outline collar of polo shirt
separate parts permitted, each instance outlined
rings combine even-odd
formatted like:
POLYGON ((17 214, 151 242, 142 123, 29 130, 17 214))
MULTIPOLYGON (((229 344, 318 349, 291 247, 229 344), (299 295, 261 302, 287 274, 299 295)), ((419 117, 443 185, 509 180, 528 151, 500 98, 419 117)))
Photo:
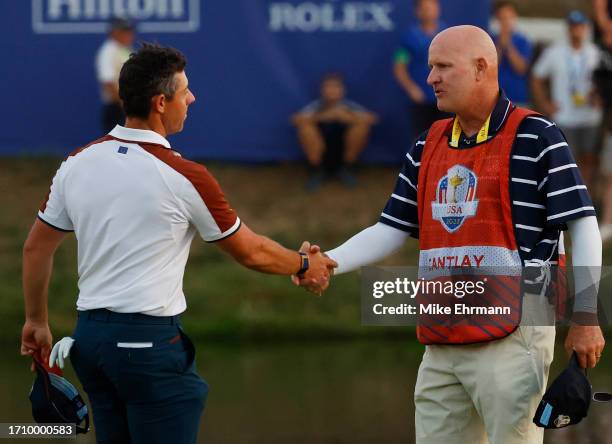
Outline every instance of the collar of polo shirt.
POLYGON ((140 129, 128 128, 118 125, 116 125, 114 129, 108 134, 112 137, 126 141, 150 143, 161 145, 169 149, 171 148, 171 146, 167 139, 155 132, 150 130, 144 130, 140 129))
MULTIPOLYGON (((496 136, 503 126, 507 119, 510 113, 515 107, 515 106, 508 98, 505 92, 500 88, 499 98, 490 116, 490 122, 487 141, 496 136)), ((469 138, 462 131, 459 141, 459 148, 470 148, 478 143, 477 140, 478 132, 469 138)), ((446 133, 449 137, 449 141, 451 139, 453 126, 451 123, 447 129, 446 133)))

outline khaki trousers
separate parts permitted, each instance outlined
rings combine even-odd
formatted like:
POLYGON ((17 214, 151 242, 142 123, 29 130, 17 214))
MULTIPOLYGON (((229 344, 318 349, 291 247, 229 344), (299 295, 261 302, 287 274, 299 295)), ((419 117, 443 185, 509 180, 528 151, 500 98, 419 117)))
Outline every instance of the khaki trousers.
POLYGON ((466 345, 427 345, 419 370, 415 390, 415 412, 416 442, 420 444, 465 444, 469 443, 512 444, 539 444, 543 442, 543 429, 536 427, 532 419, 546 387, 550 365, 553 359, 555 332, 554 326, 521 325, 515 332, 505 338, 480 344, 466 345))

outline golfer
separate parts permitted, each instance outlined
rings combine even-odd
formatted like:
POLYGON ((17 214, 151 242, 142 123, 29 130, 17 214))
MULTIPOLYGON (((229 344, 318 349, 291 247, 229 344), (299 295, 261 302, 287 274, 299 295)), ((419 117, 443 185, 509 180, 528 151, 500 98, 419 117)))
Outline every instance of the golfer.
MULTIPOLYGON (((532 111, 515 107, 500 89, 498 83, 498 60, 495 45, 484 30, 472 26, 457 26, 443 31, 434 38, 429 49, 429 84, 433 87, 439 110, 455 114, 453 118, 435 122, 408 151, 394 190, 377 224, 364 230, 327 254, 339 264, 336 273, 347 272, 377 261, 398 250, 409 236, 419 239, 420 267, 434 264, 451 267, 467 264, 484 267, 527 267, 537 265, 544 271, 564 258, 562 231, 568 229, 572 240, 572 260, 576 277, 582 273, 576 266, 592 267, 597 275, 601 262, 602 247, 593 205, 565 139, 555 123, 532 111)), ((555 334, 554 326, 536 322, 499 328, 453 327, 418 325, 418 339, 427 346, 419 370, 415 390, 416 442, 421 443, 542 443, 544 433, 531 422, 544 391, 553 354, 555 334)), ((605 343, 596 318, 596 299, 580 298, 572 313, 576 322, 570 327, 565 346, 568 351, 576 350, 581 367, 594 367, 600 358, 605 343)), ((541 300, 540 295, 527 293, 522 302, 524 317, 535 316, 534 303, 541 300)), ((583 279, 576 279, 576 289, 581 292, 585 287, 583 279)), ((536 284, 537 292, 545 291, 547 287, 536 284)), ((301 284, 313 290, 312 285, 302 280, 301 284)))
POLYGON ((71 153, 58 170, 24 246, 23 263, 23 281, 25 302, 25 322, 22 333, 21 353, 25 355, 41 352, 45 358, 49 356, 52 340, 48 320, 48 288, 54 253, 69 232, 74 232, 78 242, 79 293, 77 302, 78 318, 71 355, 72 363, 92 406, 98 443, 195 443, 208 388, 196 372, 194 347, 181 327, 178 315, 186 310, 186 300, 183 291, 183 276, 191 242, 196 234, 227 252, 241 264, 257 271, 282 275, 301 274, 325 288, 334 262, 318 253, 292 251, 267 238, 254 233, 240 220, 225 198, 219 185, 205 167, 182 157, 169 143, 167 136, 181 131, 195 97, 188 85, 185 56, 175 49, 145 43, 123 66, 119 80, 119 92, 127 118, 124 126, 117 126, 107 135, 71 153))

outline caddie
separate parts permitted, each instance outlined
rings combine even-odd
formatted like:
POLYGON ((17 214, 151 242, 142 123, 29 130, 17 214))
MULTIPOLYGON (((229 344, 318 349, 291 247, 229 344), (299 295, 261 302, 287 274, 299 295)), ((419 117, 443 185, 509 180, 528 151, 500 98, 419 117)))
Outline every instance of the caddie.
MULTIPOLYGON (((594 207, 565 138, 554 122, 530 110, 516 107, 498 86, 498 58, 494 43, 485 31, 473 26, 457 26, 442 31, 433 40, 429 49, 429 84, 433 88, 439 110, 454 114, 453 118, 436 121, 409 149, 393 192, 376 224, 364 230, 327 254, 339 264, 336 273, 347 272, 377 261, 398 250, 409 236, 418 239, 420 252, 419 266, 425 268, 434 263, 444 266, 519 267, 537 266, 544 271, 564 260, 563 231, 568 229, 572 240, 572 261, 577 277, 586 269, 592 271, 589 288, 596 288, 602 249, 594 207)), ((417 327, 418 339, 427 346, 419 369, 415 390, 416 442, 421 444, 482 443, 542 443, 544 431, 531 422, 545 389, 554 348, 555 330, 550 323, 528 322, 495 328, 461 328, 421 325, 417 327)), ((575 350, 581 367, 595 367, 605 344, 596 316, 596 298, 578 298, 565 346, 568 352, 575 350)), ((522 301, 523 319, 535 316, 533 308, 541 295, 526 292, 522 301)), ((577 292, 584 293, 584 279, 576 279, 577 292)), ((313 287, 302 280, 301 286, 313 287)))

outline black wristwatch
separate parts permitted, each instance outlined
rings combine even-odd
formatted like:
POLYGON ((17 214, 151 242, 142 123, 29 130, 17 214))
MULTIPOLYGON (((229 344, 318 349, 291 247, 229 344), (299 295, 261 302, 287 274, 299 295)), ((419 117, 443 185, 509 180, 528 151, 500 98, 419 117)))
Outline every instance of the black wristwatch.
POLYGON ((307 253, 299 251, 298 253, 299 253, 301 260, 301 265, 299 271, 297 272, 297 276, 301 278, 303 278, 304 274, 309 268, 309 258, 307 254, 307 253))

